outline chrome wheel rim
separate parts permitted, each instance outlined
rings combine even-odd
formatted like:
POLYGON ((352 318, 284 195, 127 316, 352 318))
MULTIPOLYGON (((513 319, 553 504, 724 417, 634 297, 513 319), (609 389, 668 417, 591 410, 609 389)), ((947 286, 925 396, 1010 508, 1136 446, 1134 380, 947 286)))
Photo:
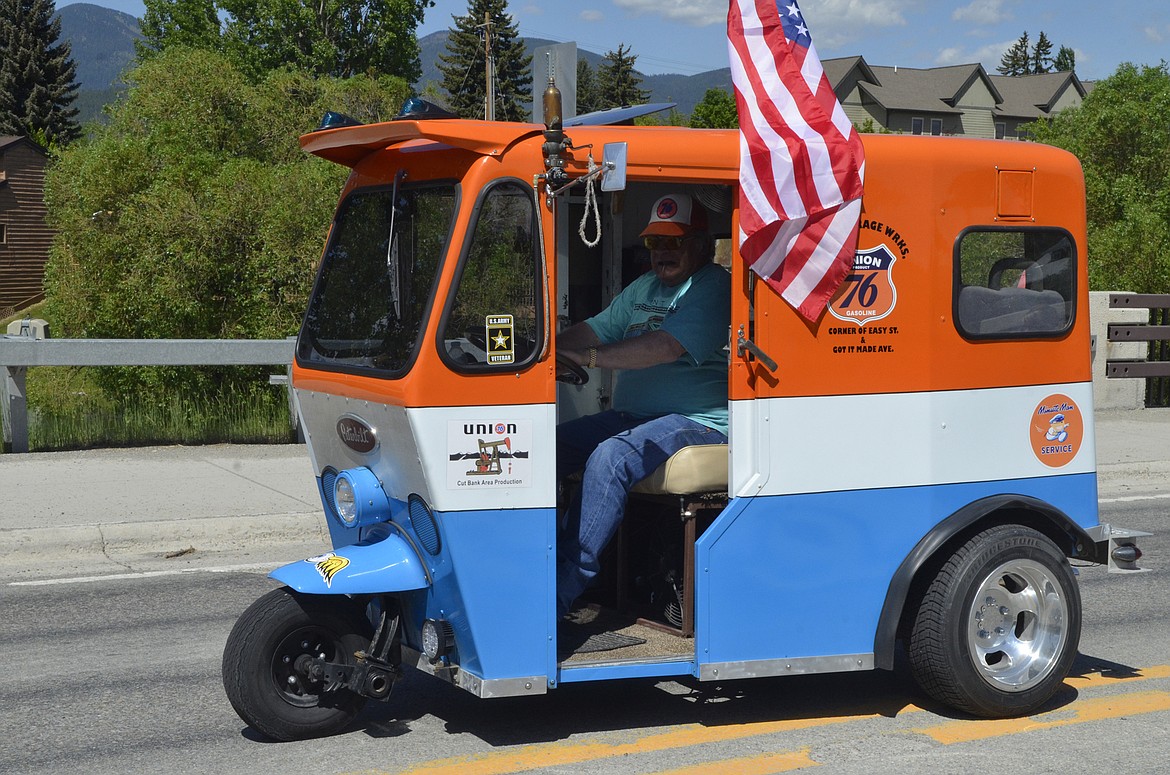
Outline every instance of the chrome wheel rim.
POLYGON ((1017 559, 998 565, 978 586, 967 616, 967 648, 979 675, 994 688, 1011 692, 1025 691, 1041 683, 1051 672, 1059 659, 1068 636, 1068 604, 1058 580, 1048 568, 1033 560, 1017 559))

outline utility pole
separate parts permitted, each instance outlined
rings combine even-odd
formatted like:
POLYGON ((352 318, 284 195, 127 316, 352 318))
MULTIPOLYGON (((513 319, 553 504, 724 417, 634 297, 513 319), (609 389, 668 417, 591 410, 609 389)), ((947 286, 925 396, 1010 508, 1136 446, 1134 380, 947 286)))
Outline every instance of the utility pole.
POLYGON ((484 31, 486 74, 486 93, 485 120, 494 121, 494 74, 493 57, 491 47, 491 25, 490 12, 485 11, 484 31))

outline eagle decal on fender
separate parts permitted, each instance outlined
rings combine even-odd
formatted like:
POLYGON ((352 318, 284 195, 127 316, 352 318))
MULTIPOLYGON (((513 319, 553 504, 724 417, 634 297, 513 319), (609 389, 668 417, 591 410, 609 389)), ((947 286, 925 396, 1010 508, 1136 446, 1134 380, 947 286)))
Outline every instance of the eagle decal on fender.
POLYGON ((336 554, 332 552, 328 553, 306 559, 305 562, 313 563, 317 571, 320 575, 328 588, 331 588, 331 582, 334 576, 350 564, 350 559, 336 554))

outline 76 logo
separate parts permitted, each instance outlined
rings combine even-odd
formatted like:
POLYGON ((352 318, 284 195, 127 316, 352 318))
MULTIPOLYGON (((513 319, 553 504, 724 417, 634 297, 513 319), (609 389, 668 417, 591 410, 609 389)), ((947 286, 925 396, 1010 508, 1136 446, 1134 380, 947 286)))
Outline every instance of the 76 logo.
POLYGON ((884 318, 893 311, 897 300, 897 292, 892 280, 891 270, 897 258, 888 248, 883 245, 855 253, 852 269, 831 301, 828 309, 831 314, 841 320, 863 326, 867 323, 884 318))

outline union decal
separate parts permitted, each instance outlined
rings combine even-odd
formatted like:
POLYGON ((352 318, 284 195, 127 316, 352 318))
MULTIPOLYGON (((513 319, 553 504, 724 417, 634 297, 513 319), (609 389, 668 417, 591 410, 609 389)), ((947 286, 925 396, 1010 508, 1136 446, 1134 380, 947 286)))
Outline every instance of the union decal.
POLYGON ((892 268, 898 258, 884 245, 856 252, 852 268, 828 306, 829 313, 843 321, 854 323, 859 327, 886 317, 894 310, 897 300, 897 292, 892 279, 892 268))

